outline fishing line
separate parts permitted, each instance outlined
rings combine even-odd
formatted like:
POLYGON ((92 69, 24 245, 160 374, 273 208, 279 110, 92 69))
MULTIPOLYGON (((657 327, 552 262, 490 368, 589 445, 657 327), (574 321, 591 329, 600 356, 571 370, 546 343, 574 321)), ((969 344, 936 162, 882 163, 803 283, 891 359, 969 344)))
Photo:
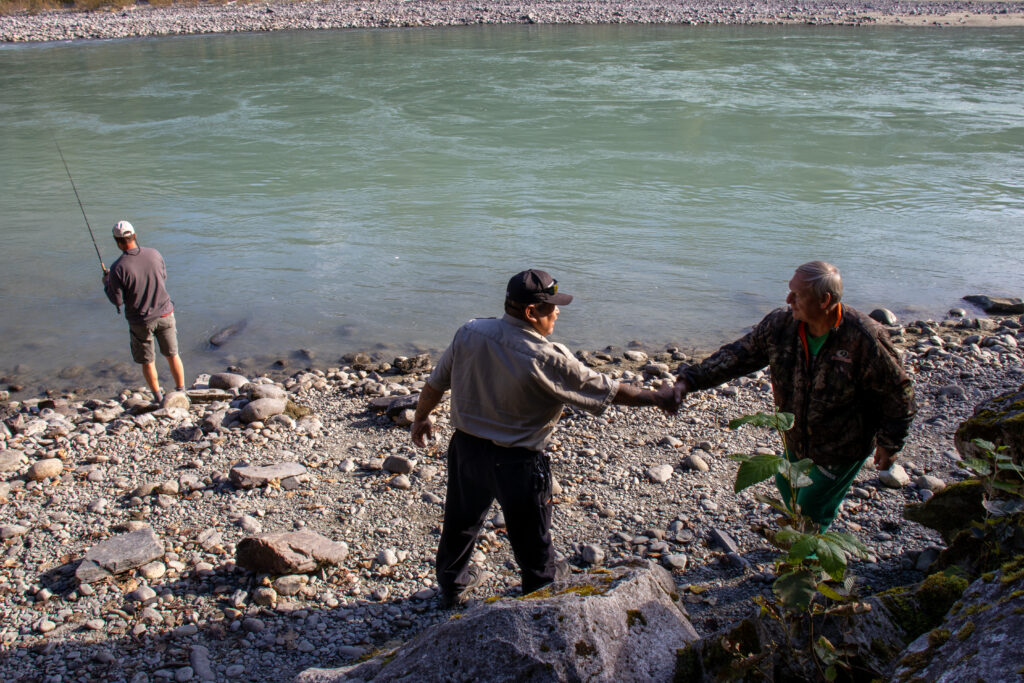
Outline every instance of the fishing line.
POLYGON ((107 273, 107 269, 103 262, 101 255, 90 225, 82 202, 72 177, 67 163, 59 145, 54 138, 55 144, 71 184, 79 206, 86 223, 87 227, 103 271, 107 273))

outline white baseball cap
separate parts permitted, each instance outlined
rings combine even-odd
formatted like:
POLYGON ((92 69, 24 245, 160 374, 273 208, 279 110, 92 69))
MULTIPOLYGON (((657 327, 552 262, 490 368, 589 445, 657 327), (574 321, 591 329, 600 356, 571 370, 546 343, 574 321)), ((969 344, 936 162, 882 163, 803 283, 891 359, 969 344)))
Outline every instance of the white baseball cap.
POLYGON ((125 220, 121 220, 115 224, 112 231, 115 239, 121 239, 134 236, 136 233, 134 228, 131 223, 125 220))

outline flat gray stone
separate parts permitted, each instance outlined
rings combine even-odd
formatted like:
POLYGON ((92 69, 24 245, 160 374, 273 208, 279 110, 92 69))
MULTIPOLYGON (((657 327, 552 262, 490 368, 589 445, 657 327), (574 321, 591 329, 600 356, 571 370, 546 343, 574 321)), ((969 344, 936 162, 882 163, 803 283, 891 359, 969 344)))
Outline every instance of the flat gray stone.
POLYGON ((8 449, 0 450, 0 472, 7 472, 16 471, 26 463, 26 458, 23 452, 19 450, 8 449))
POLYGON ((185 392, 193 404, 203 404, 212 403, 220 401, 230 401, 235 398, 234 394, 223 389, 208 388, 210 389, 192 389, 185 392))
POLYGON ((0 526, 0 540, 6 540, 23 535, 29 531, 29 528, 22 525, 14 524, 0 526))
POLYGON ((323 564, 337 565, 343 562, 349 553, 347 543, 333 541, 319 534, 309 531, 277 533, 245 538, 238 545, 236 551, 236 560, 238 565, 257 573, 284 574, 298 574, 311 572, 323 564))
POLYGON ((76 572, 76 576, 82 583, 88 583, 108 576, 122 573, 144 565, 164 555, 164 544, 156 535, 152 528, 147 527, 139 530, 107 539, 90 548, 86 553, 76 572))
POLYGON ((717 529, 712 529, 709 533, 710 539, 727 553, 739 553, 739 549, 736 543, 728 533, 723 530, 717 529))
POLYGON ((242 488, 252 488, 265 485, 271 482, 279 482, 290 477, 307 477, 307 468, 299 463, 287 462, 266 466, 238 465, 232 468, 229 475, 231 482, 236 486, 242 488))

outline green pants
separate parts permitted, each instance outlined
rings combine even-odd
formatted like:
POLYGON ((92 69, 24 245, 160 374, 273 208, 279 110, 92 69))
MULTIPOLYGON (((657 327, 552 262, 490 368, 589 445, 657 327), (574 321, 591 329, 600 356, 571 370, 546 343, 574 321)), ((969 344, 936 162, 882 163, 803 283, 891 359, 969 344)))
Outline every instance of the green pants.
MULTIPOLYGON (((816 466, 810 470, 810 477, 813 482, 810 486, 797 489, 796 500, 803 514, 809 517, 821 527, 821 532, 825 532, 835 518, 838 508, 867 458, 851 464, 831 467, 816 466)), ((791 491, 788 480, 780 475, 776 475, 775 480, 783 502, 789 506, 791 491)))

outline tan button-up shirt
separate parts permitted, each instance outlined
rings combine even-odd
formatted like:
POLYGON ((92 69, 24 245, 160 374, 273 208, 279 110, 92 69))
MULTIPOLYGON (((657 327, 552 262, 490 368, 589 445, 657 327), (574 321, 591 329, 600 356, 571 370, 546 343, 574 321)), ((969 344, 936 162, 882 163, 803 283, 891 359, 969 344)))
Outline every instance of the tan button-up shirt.
POLYGON ((585 366, 563 345, 551 342, 534 330, 527 322, 507 315, 500 319, 489 318, 472 320, 461 327, 426 382, 439 393, 451 389, 451 419, 455 428, 505 447, 520 447, 540 451, 545 448, 565 405, 569 404, 594 414, 601 414, 612 401, 618 389, 616 381, 585 366))

